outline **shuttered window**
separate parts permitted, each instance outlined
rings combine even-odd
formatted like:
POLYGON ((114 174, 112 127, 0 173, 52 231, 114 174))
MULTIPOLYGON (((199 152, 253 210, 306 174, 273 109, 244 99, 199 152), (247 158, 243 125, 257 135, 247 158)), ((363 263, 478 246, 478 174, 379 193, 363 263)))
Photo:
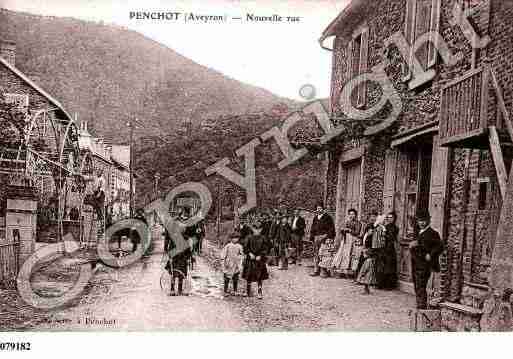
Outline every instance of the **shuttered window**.
MULTIPOLYGON (((347 53, 346 80, 348 81, 366 72, 368 68, 368 58, 369 36, 368 28, 364 28, 353 35, 352 39, 348 42, 346 53, 347 53)), ((357 107, 363 107, 366 103, 366 92, 367 90, 366 83, 362 83, 358 86, 357 91, 354 91, 351 97, 353 103, 355 103, 357 107)))
MULTIPOLYGON (((441 0, 406 0, 404 34, 406 39, 412 48, 416 41, 423 35, 428 32, 433 32, 438 33, 439 29, 441 5, 441 0)), ((423 44, 417 49, 416 53, 411 53, 409 63, 410 65, 415 54, 425 70, 435 66, 437 57, 436 47, 431 41, 423 44)), ((411 74, 409 69, 405 69, 407 79, 411 74)), ((436 40, 436 36, 431 39, 436 40)))

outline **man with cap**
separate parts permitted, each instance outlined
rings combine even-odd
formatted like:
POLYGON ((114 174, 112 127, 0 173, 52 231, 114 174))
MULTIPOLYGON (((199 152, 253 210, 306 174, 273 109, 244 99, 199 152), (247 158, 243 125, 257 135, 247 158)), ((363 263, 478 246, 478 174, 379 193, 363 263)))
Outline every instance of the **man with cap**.
POLYGON ((320 272, 319 261, 320 261, 319 254, 319 250, 322 244, 328 239, 335 239, 335 227, 334 222, 330 215, 326 212, 322 203, 318 203, 316 210, 316 214, 313 220, 312 225, 310 231, 310 241, 313 242, 314 252, 314 271, 309 275, 314 276, 319 276, 320 272))
POLYGON ((411 255, 412 265, 412 274, 415 288, 417 309, 427 309, 427 292, 426 287, 432 272, 440 272, 439 257, 445 247, 438 232, 434 230, 430 227, 430 216, 428 212, 422 211, 417 214, 417 223, 419 232, 415 240, 411 242, 409 246, 411 255))

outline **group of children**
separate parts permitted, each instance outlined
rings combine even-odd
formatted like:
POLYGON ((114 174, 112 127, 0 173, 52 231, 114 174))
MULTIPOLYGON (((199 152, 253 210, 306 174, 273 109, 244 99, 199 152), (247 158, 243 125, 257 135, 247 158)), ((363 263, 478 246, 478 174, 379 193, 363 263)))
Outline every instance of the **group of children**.
POLYGON ((238 284, 240 275, 247 282, 246 292, 248 297, 252 296, 251 284, 256 282, 258 286, 258 290, 257 295, 260 300, 263 297, 262 288, 263 281, 269 278, 267 267, 267 255, 272 245, 266 236, 262 234, 262 224, 257 221, 252 229, 252 233, 244 238, 244 246, 239 242, 241 235, 234 231, 230 236, 230 242, 226 244, 221 253, 222 268, 224 279, 224 295, 238 295, 238 284), (232 281, 232 291, 229 290, 229 285, 232 281))

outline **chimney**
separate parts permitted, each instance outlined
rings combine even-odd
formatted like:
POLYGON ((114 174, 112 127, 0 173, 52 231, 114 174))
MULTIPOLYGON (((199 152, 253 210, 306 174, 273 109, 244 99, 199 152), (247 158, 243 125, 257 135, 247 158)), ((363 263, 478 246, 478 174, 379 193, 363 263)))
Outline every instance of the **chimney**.
POLYGON ((8 40, 0 40, 0 57, 7 61, 10 65, 15 66, 15 60, 16 46, 15 42, 8 40))

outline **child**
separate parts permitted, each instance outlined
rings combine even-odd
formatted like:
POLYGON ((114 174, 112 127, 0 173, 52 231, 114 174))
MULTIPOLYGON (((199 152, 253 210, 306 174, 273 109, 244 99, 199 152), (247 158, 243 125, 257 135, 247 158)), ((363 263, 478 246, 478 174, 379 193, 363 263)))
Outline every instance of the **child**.
POLYGON ((244 252, 246 256, 242 276, 247 282, 247 296, 252 297, 251 283, 257 282, 258 288, 258 299, 262 299, 263 297, 262 289, 263 281, 269 279, 269 275, 266 264, 267 260, 267 255, 271 246, 270 242, 265 236, 261 235, 262 227, 260 220, 254 224, 254 234, 249 236, 248 237, 244 247, 244 252))
POLYGON ((243 255, 243 249, 242 245, 238 243, 240 235, 234 232, 230 236, 230 241, 223 249, 221 254, 221 258, 223 262, 222 267, 224 275, 224 294, 229 296, 230 292, 228 291, 230 279, 232 280, 233 284, 233 290, 232 294, 237 296, 237 291, 239 275, 241 271, 243 255))
POLYGON ((379 245, 384 242, 382 239, 384 235, 384 226, 383 224, 385 216, 379 216, 373 226, 368 227, 363 239, 364 249, 363 253, 364 261, 358 274, 357 282, 364 285, 364 289, 363 294, 370 294, 369 286, 374 286, 377 284, 379 245))
POLYGON ((330 275, 330 270, 332 267, 332 263, 334 255, 336 251, 335 239, 327 238, 323 244, 321 244, 319 251, 319 262, 320 274, 321 278, 328 278, 330 275))

